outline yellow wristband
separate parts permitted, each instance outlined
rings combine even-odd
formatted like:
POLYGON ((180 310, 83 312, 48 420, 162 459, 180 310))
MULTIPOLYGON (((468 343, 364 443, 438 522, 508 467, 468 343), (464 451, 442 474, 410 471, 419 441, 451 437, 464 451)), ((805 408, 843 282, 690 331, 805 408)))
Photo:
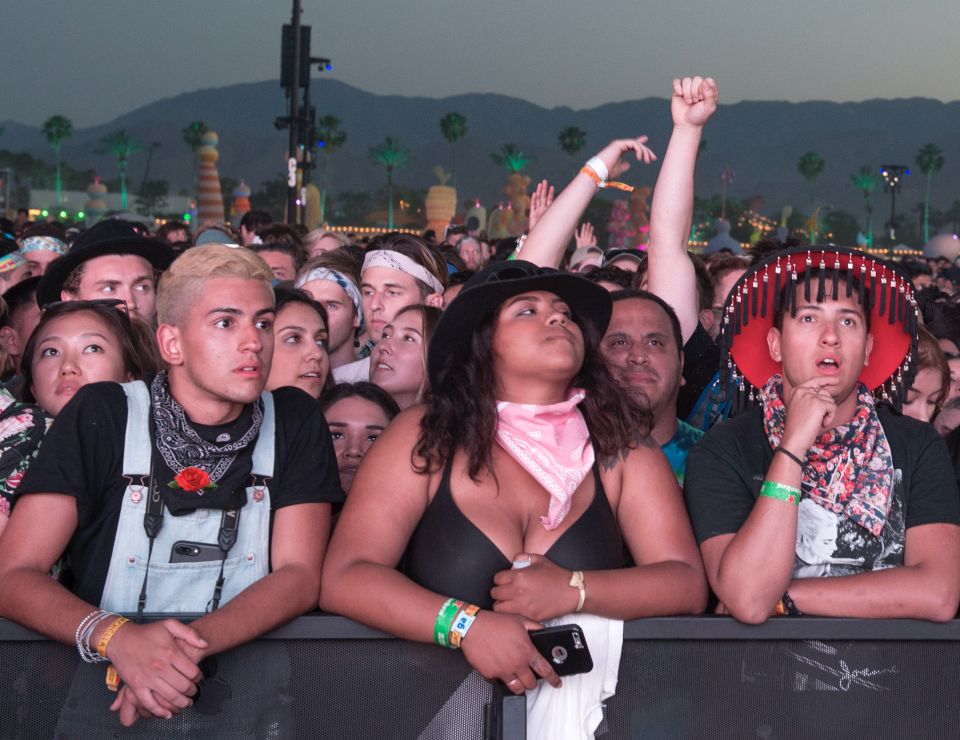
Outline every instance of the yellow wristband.
POLYGON ((106 685, 108 689, 114 692, 117 692, 120 684, 120 678, 114 666, 111 664, 108 668, 106 678, 106 685))
POLYGON ((118 617, 106 630, 101 637, 97 648, 97 652, 102 658, 106 658, 105 650, 110 641, 121 626, 131 620, 123 617, 118 617))

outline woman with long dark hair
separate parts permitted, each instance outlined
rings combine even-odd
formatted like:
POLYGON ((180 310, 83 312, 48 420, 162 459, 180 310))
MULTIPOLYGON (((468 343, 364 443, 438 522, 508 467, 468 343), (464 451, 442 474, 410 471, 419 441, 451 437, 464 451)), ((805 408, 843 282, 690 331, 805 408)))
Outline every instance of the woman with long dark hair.
POLYGON ((461 647, 466 660, 485 680, 501 680, 516 694, 535 688, 541 677, 557 688, 560 680, 526 635, 544 622, 577 613, 578 624, 593 615, 613 621, 702 611, 707 601, 706 580, 678 485, 664 455, 649 439, 651 413, 619 389, 597 349, 611 314, 611 301, 606 290, 581 278, 515 261, 495 264, 472 278, 441 318, 430 343, 428 368, 431 383, 425 404, 402 412, 369 450, 358 471, 325 561, 320 606, 406 639, 461 647), (635 565, 625 568, 624 543, 635 565))

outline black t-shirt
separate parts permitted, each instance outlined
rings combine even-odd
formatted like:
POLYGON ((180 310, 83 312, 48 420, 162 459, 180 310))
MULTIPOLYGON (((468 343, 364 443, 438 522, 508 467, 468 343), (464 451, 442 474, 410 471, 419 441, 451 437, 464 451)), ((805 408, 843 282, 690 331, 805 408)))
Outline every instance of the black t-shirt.
MULTIPOLYGON (((121 476, 127 415, 127 398, 120 385, 113 383, 94 383, 81 388, 59 414, 46 436, 38 458, 31 466, 17 489, 18 496, 34 493, 59 493, 77 498, 78 526, 67 548, 75 577, 74 593, 88 603, 99 604, 106 579, 127 481, 121 476)), ((268 481, 272 515, 277 509, 304 503, 342 502, 344 498, 330 432, 319 404, 300 389, 289 387, 274 391, 276 430, 274 477, 268 481)), ((233 429, 235 422, 223 426, 224 432, 233 429)))
POLYGON ((676 407, 676 414, 679 419, 686 420, 694 408, 702 393, 710 384, 720 367, 720 348, 698 321, 696 329, 683 347, 684 359, 683 376, 685 383, 680 387, 676 407))
MULTIPOLYGON (((878 537, 841 514, 835 514, 806 499, 801 503, 794 577, 840 576, 902 565, 906 529, 933 523, 960 524, 960 497, 946 445, 932 425, 898 415, 882 405, 876 410, 893 456, 894 478, 891 506, 885 526, 878 537)), ((703 437, 687 458, 684 495, 698 542, 739 531, 753 509, 774 455, 765 433, 761 406, 717 425, 703 437)))

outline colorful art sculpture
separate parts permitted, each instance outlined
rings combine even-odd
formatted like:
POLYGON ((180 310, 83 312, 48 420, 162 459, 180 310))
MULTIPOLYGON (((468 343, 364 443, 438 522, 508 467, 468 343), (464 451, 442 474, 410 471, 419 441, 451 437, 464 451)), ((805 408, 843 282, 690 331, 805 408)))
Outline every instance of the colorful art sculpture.
POLYGON ((218 142, 218 135, 212 131, 207 131, 203 136, 202 140, 203 144, 198 151, 200 163, 197 218, 200 223, 221 222, 225 221, 225 216, 219 176, 216 163, 220 157, 216 149, 218 142))
POLYGON ((630 199, 630 222, 636 233, 636 239, 632 240, 631 245, 639 249, 644 249, 649 237, 649 212, 648 199, 652 192, 650 187, 641 187, 632 193, 630 199))
POLYGON ((107 193, 107 186, 101 182, 99 177, 94 177, 94 182, 89 185, 86 189, 91 198, 84 204, 85 221, 87 228, 95 224, 100 220, 107 209, 106 203, 103 199, 103 195, 107 193))
POLYGON ((471 234, 475 234, 484 229, 487 223, 487 209, 481 206, 479 198, 464 203, 467 208, 464 221, 465 226, 471 234))
POLYGON ((231 216, 235 217, 239 220, 245 214, 251 210, 251 205, 249 199, 251 194, 251 190, 245 183, 242 178, 240 183, 232 193, 234 199, 231 211, 231 216))
POLYGON ((527 229, 529 217, 530 197, 526 191, 531 181, 529 177, 516 172, 509 174, 508 182, 502 191, 508 198, 507 206, 493 211, 488 221, 487 229, 489 238, 496 239, 521 236, 527 229))
POLYGON ((452 176, 444 172, 443 168, 438 166, 433 169, 433 173, 438 179, 440 183, 429 188, 425 203, 425 209, 427 221, 426 229, 434 230, 438 239, 442 239, 445 229, 454 218, 456 213, 457 201, 456 190, 446 184, 452 176))
POLYGON ((608 242, 608 249, 621 249, 630 247, 630 239, 638 233, 630 224, 630 213, 628 201, 624 200, 618 200, 613 205, 610 218, 605 228, 611 236, 608 242))

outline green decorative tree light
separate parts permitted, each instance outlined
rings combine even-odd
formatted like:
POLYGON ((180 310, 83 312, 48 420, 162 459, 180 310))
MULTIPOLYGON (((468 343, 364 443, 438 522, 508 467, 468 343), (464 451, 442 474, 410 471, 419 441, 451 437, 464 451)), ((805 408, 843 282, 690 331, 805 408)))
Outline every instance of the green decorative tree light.
POLYGON ((117 157, 120 171, 121 191, 121 207, 126 211, 126 185, 125 172, 129 155, 147 149, 124 130, 118 130, 101 139, 102 147, 97 149, 96 153, 103 155, 112 155, 117 157))
POLYGON ((924 238, 924 243, 929 242, 929 215, 930 187, 933 174, 940 171, 945 163, 942 150, 934 144, 930 143, 920 149, 916 158, 916 163, 926 178, 926 189, 923 218, 924 238))
POLYGON ((63 140, 72 136, 72 122, 67 118, 61 115, 53 115, 44 122, 41 131, 56 153, 56 194, 58 207, 61 203, 61 190, 62 186, 61 167, 61 147, 63 140))
POLYGON ((342 121, 331 114, 319 119, 314 130, 314 137, 318 147, 323 151, 323 166, 321 174, 321 223, 325 222, 325 207, 326 197, 325 186, 328 169, 328 162, 330 154, 344 145, 347 139, 347 133, 340 128, 342 121))
POLYGON ((503 167, 511 174, 518 173, 524 169, 529 163, 536 159, 532 156, 527 156, 520 150, 516 144, 509 143, 503 146, 500 153, 495 153, 491 154, 492 160, 499 166, 503 167))
POLYGON ((456 142, 467 135, 468 130, 466 117, 459 113, 455 112, 450 112, 440 119, 439 124, 442 134, 446 140, 450 143, 452 155, 452 167, 451 171, 452 187, 456 188, 456 142))
POLYGON ((857 174, 850 174, 850 179, 853 186, 860 190, 864 199, 864 203, 867 214, 866 236, 868 249, 873 248, 872 219, 872 212, 871 197, 874 190, 881 186, 882 182, 881 177, 873 172, 869 166, 862 166, 857 174))
POLYGON ((810 151, 803 155, 798 162, 797 168, 800 173, 808 182, 810 189, 810 202, 812 210, 814 203, 814 182, 824 170, 825 166, 825 162, 823 158, 815 152, 810 151))
POLYGON ((388 212, 388 226, 391 231, 394 227, 393 202, 393 173, 396 168, 409 169, 409 163, 412 157, 408 149, 402 146, 397 139, 388 136, 379 146, 370 148, 369 153, 370 158, 373 163, 385 166, 387 178, 388 212))
POLYGON ((558 141, 560 147, 570 160, 572 176, 575 176, 577 171, 575 161, 576 155, 586 147, 586 132, 575 126, 570 126, 559 132, 558 141))

